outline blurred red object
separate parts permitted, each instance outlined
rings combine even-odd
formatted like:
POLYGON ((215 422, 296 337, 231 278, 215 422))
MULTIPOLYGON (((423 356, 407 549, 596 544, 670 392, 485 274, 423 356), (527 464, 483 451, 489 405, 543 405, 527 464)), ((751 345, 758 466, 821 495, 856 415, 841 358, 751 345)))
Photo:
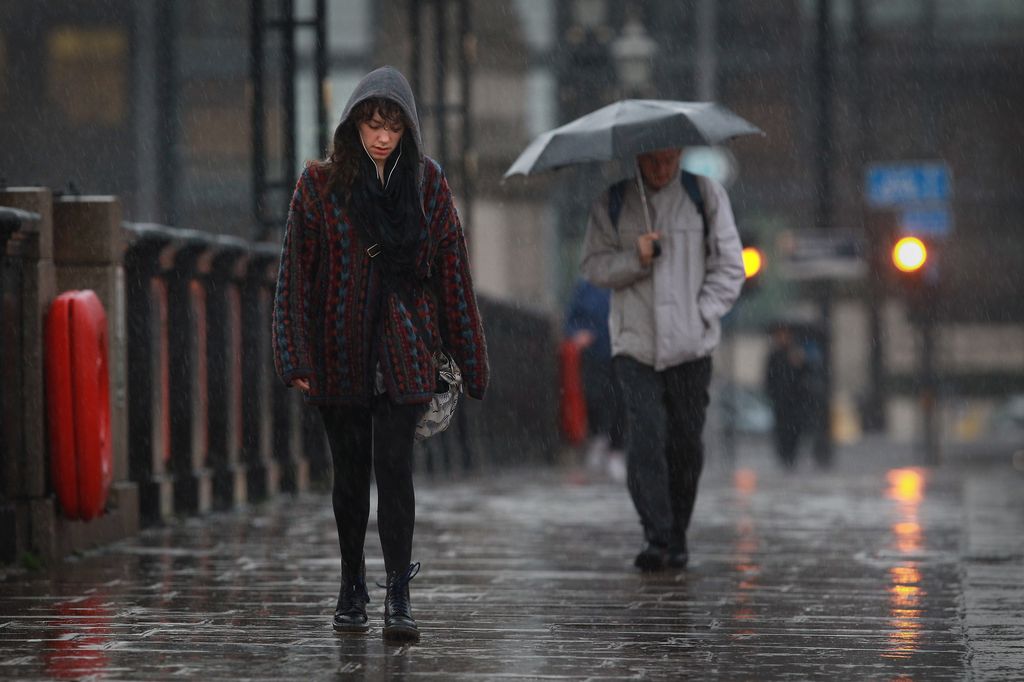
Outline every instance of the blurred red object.
POLYGON ((560 373, 560 425, 565 439, 572 445, 577 445, 585 441, 588 429, 586 407, 581 374, 581 364, 582 356, 580 347, 570 339, 562 340, 559 347, 560 373))

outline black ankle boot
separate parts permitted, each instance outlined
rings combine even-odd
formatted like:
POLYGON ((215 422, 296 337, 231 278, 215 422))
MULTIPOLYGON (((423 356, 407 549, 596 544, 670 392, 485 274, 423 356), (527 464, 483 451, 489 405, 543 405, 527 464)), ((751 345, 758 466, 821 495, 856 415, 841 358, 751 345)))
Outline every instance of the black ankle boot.
POLYGON ((333 619, 333 627, 336 632, 364 632, 369 628, 366 608, 366 604, 370 601, 365 582, 365 560, 363 560, 358 574, 354 575, 343 566, 342 575, 342 582, 337 604, 333 619))
POLYGON ((385 599, 385 622, 383 630, 383 640, 398 642, 418 642, 420 637, 417 625, 411 614, 411 607, 409 591, 409 582, 418 574, 420 567, 419 563, 410 564, 404 572, 397 572, 389 573, 386 587, 387 591, 385 599))
POLYGON ((665 566, 667 558, 667 549, 665 546, 649 542, 635 558, 634 565, 643 572, 653 572, 662 570, 665 566))

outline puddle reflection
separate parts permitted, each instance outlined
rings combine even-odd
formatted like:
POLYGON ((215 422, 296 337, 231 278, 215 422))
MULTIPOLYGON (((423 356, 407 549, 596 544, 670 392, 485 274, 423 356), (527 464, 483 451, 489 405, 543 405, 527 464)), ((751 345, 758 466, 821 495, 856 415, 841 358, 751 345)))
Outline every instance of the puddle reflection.
POLYGON ((887 497, 906 504, 916 505, 923 499, 924 476, 921 470, 916 468, 891 469, 887 474, 887 479, 890 487, 887 492, 887 497))
POLYGON ((45 649, 42 657, 46 674, 58 679, 80 679, 101 673, 108 667, 108 659, 105 648, 109 641, 111 613, 100 596, 95 596, 67 601, 56 605, 57 618, 47 624, 55 630, 52 639, 45 640, 45 649))
POLYGON ((886 497, 897 502, 897 518, 892 524, 893 545, 905 560, 889 569, 890 584, 889 589, 889 651, 882 655, 886 658, 908 658, 917 651, 922 625, 922 599, 925 593, 922 587, 922 577, 916 557, 924 546, 924 538, 918 516, 919 506, 924 497, 925 479, 923 472, 915 467, 890 470, 887 475, 888 487, 886 497))
POLYGON ((338 665, 333 678, 337 680, 345 679, 349 680, 366 679, 368 672, 365 665, 367 658, 367 645, 368 635, 362 634, 346 634, 334 636, 336 644, 338 659, 338 665))
MULTIPOLYGON (((760 546, 753 514, 751 510, 751 500, 758 487, 757 473, 753 470, 741 468, 734 472, 733 481, 739 513, 736 520, 733 561, 732 567, 739 578, 732 615, 738 626, 751 625, 758 613, 751 603, 752 592, 759 587, 758 579, 762 570, 757 560, 757 552, 760 546)), ((755 634, 755 630, 744 627, 737 630, 734 637, 744 637, 755 634)))

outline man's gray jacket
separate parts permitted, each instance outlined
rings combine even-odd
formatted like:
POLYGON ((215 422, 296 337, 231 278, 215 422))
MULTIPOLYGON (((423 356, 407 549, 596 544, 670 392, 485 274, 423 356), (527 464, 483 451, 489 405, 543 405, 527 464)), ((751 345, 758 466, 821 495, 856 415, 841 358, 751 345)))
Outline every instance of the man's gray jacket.
POLYGON ((608 209, 608 190, 601 194, 591 206, 581 267, 583 276, 595 285, 612 289, 609 322, 613 355, 627 355, 660 371, 711 354, 721 337, 720 321, 738 298, 744 279, 741 245, 728 197, 722 185, 706 177, 698 177, 708 220, 709 235, 707 249, 704 243, 702 219, 696 206, 687 195, 678 176, 659 191, 646 190, 653 229, 661 233, 661 254, 649 267, 642 267, 636 248, 636 238, 646 231, 640 194, 635 182, 627 182, 617 226, 612 224, 608 209))

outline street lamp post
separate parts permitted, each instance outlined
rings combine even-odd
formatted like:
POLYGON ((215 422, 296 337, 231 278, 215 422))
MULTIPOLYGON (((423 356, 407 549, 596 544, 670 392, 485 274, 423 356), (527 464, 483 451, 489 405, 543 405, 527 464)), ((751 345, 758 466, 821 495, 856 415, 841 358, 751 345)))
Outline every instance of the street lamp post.
POLYGON ((611 44, 611 50, 620 82, 627 97, 651 96, 653 61, 658 49, 657 44, 648 34, 642 23, 634 16, 630 16, 623 28, 622 34, 611 44))

